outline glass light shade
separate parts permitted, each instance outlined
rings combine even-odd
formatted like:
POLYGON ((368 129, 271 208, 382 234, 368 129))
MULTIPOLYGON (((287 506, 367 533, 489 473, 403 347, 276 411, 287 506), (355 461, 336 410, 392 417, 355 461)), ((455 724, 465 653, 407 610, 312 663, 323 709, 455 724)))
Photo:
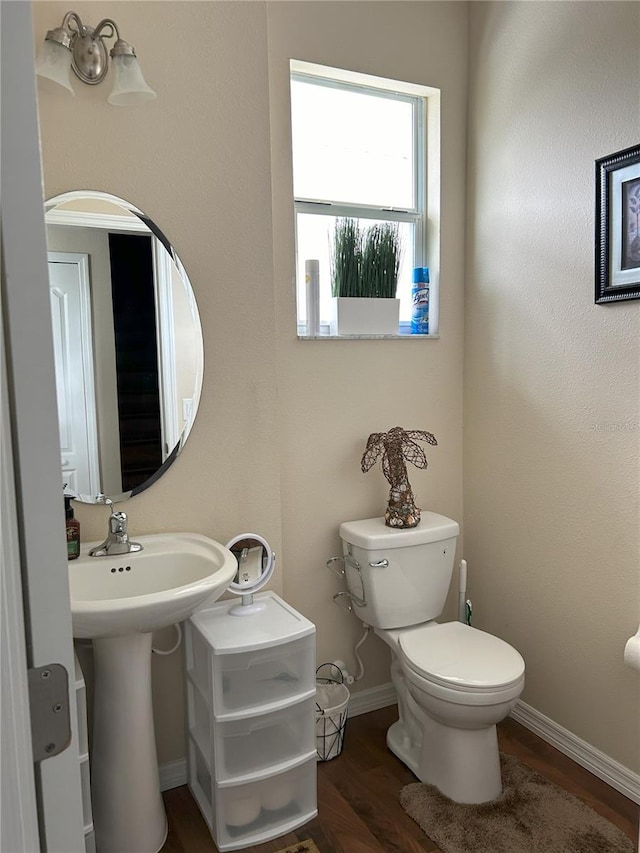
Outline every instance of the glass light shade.
POLYGON ((114 76, 114 83, 112 91, 108 98, 108 102, 113 105, 124 106, 154 99, 156 98, 156 94, 148 85, 144 79, 140 66, 136 57, 132 55, 117 55, 112 57, 112 69, 114 76))
POLYGON ((40 88, 44 91, 59 92, 59 87, 66 89, 71 95, 75 95, 71 82, 70 74, 71 68, 71 51, 58 42, 45 39, 39 50, 36 62, 36 74, 38 75, 40 88))

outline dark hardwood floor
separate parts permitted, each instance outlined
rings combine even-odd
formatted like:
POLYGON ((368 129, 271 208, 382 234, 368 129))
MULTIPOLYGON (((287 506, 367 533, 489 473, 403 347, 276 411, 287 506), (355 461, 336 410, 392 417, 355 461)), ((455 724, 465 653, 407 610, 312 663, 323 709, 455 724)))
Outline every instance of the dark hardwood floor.
MULTIPOLYGON (((321 853, 438 853, 438 849, 404 811, 398 801, 399 791, 405 784, 416 781, 414 775, 387 749, 385 740, 386 730, 397 717, 396 707, 392 706, 348 720, 344 749, 340 757, 318 765, 318 817, 296 831, 264 844, 243 848, 244 853, 272 853, 302 840, 313 839, 321 853)), ((514 721, 508 719, 498 726, 501 750, 514 755, 583 801, 622 830, 637 844, 638 834, 638 806, 514 721)), ((162 853, 217 853, 217 849, 195 803, 185 786, 164 793, 170 828, 162 853)))

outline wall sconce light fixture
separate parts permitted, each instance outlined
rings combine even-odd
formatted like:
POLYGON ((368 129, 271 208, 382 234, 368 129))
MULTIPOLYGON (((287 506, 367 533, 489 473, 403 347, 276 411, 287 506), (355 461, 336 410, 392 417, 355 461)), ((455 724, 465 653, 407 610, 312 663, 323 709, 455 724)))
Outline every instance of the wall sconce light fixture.
POLYGON ((122 106, 154 99, 156 94, 145 81, 133 47, 121 38, 116 23, 110 19, 104 19, 94 28, 84 25, 76 12, 70 11, 65 14, 60 26, 47 32, 44 42, 39 51, 36 63, 36 73, 47 87, 57 90, 59 85, 74 95, 71 84, 70 69, 82 82, 93 85, 100 83, 107 74, 110 55, 113 62, 114 84, 107 101, 113 105, 122 106), (104 39, 116 37, 112 49, 108 52, 104 39))

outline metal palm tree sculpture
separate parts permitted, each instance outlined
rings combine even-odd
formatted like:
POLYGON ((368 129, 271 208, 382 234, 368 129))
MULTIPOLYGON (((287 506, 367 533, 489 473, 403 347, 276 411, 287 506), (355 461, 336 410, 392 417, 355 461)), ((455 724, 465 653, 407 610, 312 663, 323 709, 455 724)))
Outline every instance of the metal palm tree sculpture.
POLYGON ((421 517, 420 510, 415 504, 414 497, 407 474, 406 461, 418 468, 425 469, 428 465, 425 453, 416 442, 424 441, 431 445, 437 445, 437 441, 431 433, 420 430, 405 431, 402 427, 395 427, 384 433, 375 433, 370 435, 361 462, 362 472, 368 472, 382 454, 382 470, 391 487, 388 504, 385 514, 385 525, 396 528, 409 528, 418 525, 421 517))

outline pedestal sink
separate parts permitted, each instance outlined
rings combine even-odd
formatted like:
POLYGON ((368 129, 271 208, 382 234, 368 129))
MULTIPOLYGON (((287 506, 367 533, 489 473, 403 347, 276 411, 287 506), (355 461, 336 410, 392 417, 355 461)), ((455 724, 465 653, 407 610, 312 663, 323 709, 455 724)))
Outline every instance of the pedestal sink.
POLYGON ((188 618, 195 611, 212 603, 223 593, 237 572, 237 560, 226 547, 198 533, 139 535, 135 540, 144 546, 140 552, 116 556, 88 557, 88 551, 96 542, 83 547, 79 558, 69 563, 70 595, 74 637, 93 640, 95 674, 93 736, 91 775, 92 803, 98 853, 157 853, 165 842, 167 823, 160 791, 151 696, 151 650, 152 632, 188 618))

